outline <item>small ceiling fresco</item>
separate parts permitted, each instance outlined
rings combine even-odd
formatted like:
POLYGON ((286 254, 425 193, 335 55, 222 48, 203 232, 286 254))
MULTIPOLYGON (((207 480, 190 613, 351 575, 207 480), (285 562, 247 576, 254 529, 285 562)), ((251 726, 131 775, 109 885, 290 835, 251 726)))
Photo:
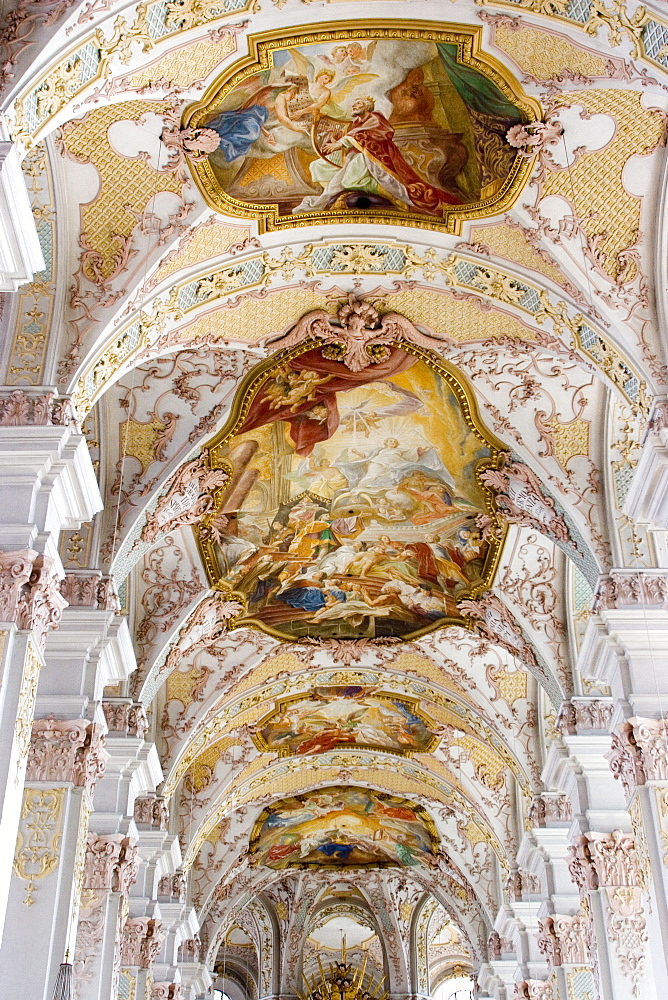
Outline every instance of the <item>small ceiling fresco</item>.
POLYGON ((230 214, 258 217, 258 208, 265 215, 260 228, 337 221, 404 221, 432 228, 440 224, 455 232, 462 220, 497 214, 512 203, 529 176, 533 164, 505 140, 511 126, 541 118, 540 105, 526 97, 505 69, 479 50, 480 28, 395 23, 392 27, 371 21, 367 29, 327 26, 251 37, 251 55, 242 69, 228 71, 185 116, 192 169, 205 197, 214 208, 230 214))
POLYGON ((280 354, 278 362, 260 364, 240 387, 230 423, 208 449, 212 465, 233 470, 212 511, 196 530, 211 584, 240 598, 245 609, 236 624, 252 625, 288 641, 307 638, 409 638, 449 623, 466 624, 456 605, 462 600, 478 594, 490 585, 501 544, 494 532, 483 538, 483 527, 495 517, 491 493, 480 481, 480 472, 497 465, 502 454, 482 425, 462 380, 449 366, 417 348, 384 347, 383 359, 354 372, 328 346, 280 354))
POLYGON ((279 703, 276 709, 260 721, 253 735, 259 750, 278 751, 280 755, 317 753, 345 745, 385 750, 398 753, 430 751, 435 746, 438 736, 435 724, 422 714, 413 700, 380 693, 374 687, 354 686, 315 687, 308 696, 297 696, 279 703))
POLYGON ((433 865, 439 839, 433 824, 424 809, 405 799, 363 788, 330 786, 306 794, 283 799, 273 804, 262 812, 255 826, 250 843, 251 858, 254 863, 279 870, 287 868, 387 867, 433 865))

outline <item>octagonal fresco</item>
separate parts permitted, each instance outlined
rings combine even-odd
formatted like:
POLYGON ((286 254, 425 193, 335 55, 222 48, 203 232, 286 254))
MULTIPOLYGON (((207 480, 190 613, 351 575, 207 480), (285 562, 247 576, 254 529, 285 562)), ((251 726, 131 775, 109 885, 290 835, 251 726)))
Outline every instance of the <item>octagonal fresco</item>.
POLYGON ((277 707, 257 725, 253 738, 262 751, 277 751, 281 755, 317 753, 341 746, 362 747, 385 750, 397 753, 426 752, 434 748, 438 738, 435 724, 426 718, 413 700, 376 692, 376 688, 361 686, 316 687, 306 696, 296 696, 279 703, 277 707))
POLYGON ((250 843, 251 857, 254 863, 276 869, 294 868, 381 867, 411 866, 434 863, 438 840, 433 823, 423 808, 408 800, 372 790, 355 787, 330 786, 308 793, 279 800, 262 812, 255 826, 250 843))
POLYGON ((204 100, 186 114, 184 124, 193 130, 189 141, 193 171, 205 196, 215 209, 257 218, 259 210, 267 227, 327 221, 400 221, 403 215, 414 224, 455 228, 462 219, 495 214, 509 206, 530 174, 532 164, 505 141, 509 127, 541 117, 539 105, 525 97, 504 68, 478 50, 481 29, 463 26, 421 26, 371 21, 368 28, 334 26, 252 37, 251 54, 243 68, 230 71, 213 85, 204 100))
POLYGON ((260 364, 240 388, 231 421, 209 448, 213 466, 232 466, 232 476, 216 498, 216 506, 197 533, 211 585, 234 593, 245 606, 237 624, 253 625, 289 642, 305 638, 408 638, 450 623, 464 624, 457 606, 461 600, 476 596, 490 584, 502 542, 483 528, 495 518, 491 492, 480 482, 480 472, 498 464, 501 453, 481 423, 463 381, 453 368, 420 350, 392 347, 383 360, 353 372, 323 347, 291 352, 272 364, 260 364))

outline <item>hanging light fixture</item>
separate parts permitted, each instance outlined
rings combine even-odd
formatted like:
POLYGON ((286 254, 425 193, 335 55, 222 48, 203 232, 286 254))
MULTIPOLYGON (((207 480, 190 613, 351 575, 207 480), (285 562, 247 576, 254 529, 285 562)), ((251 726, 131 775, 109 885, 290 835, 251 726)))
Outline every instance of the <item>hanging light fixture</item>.
POLYGON ((60 965, 52 994, 52 1000, 72 1000, 73 996, 72 981, 72 965, 69 961, 69 950, 65 955, 65 961, 60 965))

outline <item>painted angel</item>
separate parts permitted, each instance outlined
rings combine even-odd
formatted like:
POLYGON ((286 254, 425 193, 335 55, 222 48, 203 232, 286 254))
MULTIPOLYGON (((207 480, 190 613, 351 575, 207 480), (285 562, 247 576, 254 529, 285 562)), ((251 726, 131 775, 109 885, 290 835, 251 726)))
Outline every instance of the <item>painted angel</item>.
POLYGON ((321 116, 326 116, 344 121, 348 117, 342 104, 358 86, 360 86, 378 78, 377 74, 367 73, 358 73, 352 76, 348 76, 336 82, 336 73, 333 69, 324 68, 317 71, 312 82, 309 87, 309 92, 312 98, 312 102, 292 115, 293 119, 298 119, 310 114, 321 116))
POLYGON ((241 103, 239 107, 221 111, 199 131, 205 139, 218 137, 217 147, 214 143, 207 145, 206 153, 210 153, 219 149, 228 163, 249 155, 255 157, 269 157, 297 145, 311 149, 307 126, 295 121, 292 112, 311 100, 308 88, 309 80, 304 76, 290 76, 272 80, 270 74, 264 73, 252 77, 240 90, 241 103))
POLYGON ((367 44, 366 48, 356 41, 346 44, 335 45, 329 55, 323 54, 317 57, 328 66, 334 68, 338 74, 350 76, 360 72, 365 65, 369 65, 377 44, 377 40, 367 44))

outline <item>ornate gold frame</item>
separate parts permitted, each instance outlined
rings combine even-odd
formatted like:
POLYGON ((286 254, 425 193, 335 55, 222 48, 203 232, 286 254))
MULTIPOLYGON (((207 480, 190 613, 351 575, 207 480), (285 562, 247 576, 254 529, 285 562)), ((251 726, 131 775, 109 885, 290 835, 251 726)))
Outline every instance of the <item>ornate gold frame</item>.
MULTIPOLYGON (((247 374, 238 388, 229 417, 225 425, 206 446, 210 468, 226 468, 226 460, 221 454, 222 447, 234 434, 245 418, 252 401, 266 379, 272 376, 286 362, 320 345, 320 341, 307 341, 295 348, 278 352, 270 358, 260 363, 247 374)), ((446 380, 458 399, 468 426, 491 451, 490 460, 478 463, 476 474, 491 468, 499 468, 509 454, 502 442, 486 428, 480 417, 473 391, 456 367, 430 352, 403 341, 394 346, 417 357, 446 380)), ((222 504, 224 493, 224 486, 216 495, 212 509, 200 524, 193 525, 196 541, 210 587, 246 607, 245 595, 232 589, 224 580, 216 552, 215 543, 208 531, 208 526, 215 518, 222 504)), ((481 484, 488 512, 498 528, 488 539, 487 571, 480 584, 470 589, 461 599, 475 599, 489 589, 496 573, 508 528, 504 520, 498 518, 493 494, 489 487, 481 484)), ((435 630, 453 625, 474 629, 471 618, 460 616, 437 619, 434 623, 400 637, 402 641, 411 641, 435 630)), ((293 642, 297 640, 267 625, 257 618, 247 617, 243 613, 230 620, 229 628, 250 627, 266 633, 283 642, 293 642)))
MULTIPOLYGON (((312 794, 334 793, 342 791, 347 791, 356 786, 326 785, 299 794, 279 797, 269 806, 265 806, 260 812, 252 828, 249 840, 249 861, 251 865, 259 866, 259 862, 255 859, 254 852, 257 848, 260 831, 266 818, 270 814, 270 810, 286 798, 304 799, 312 794)), ((371 786, 359 787, 359 791, 370 791, 389 800, 406 803, 414 810, 415 814, 424 824, 432 839, 432 846, 435 854, 439 847, 441 839, 434 821, 424 806, 410 799, 379 790, 371 786)), ((286 870, 312 870, 316 867, 320 869, 347 870, 362 870, 381 867, 394 868, 401 868, 401 864, 375 862, 365 865, 336 865, 323 860, 316 865, 298 862, 286 866, 286 870)))
MULTIPOLYGON (((274 717, 282 713, 288 705, 307 700, 312 697, 312 689, 276 701, 274 707, 253 726, 251 737, 258 751, 275 753, 280 757, 297 756, 296 752, 287 747, 278 747, 267 744, 260 731, 274 717)), ((440 741, 440 737, 436 732, 422 750, 398 749, 365 743, 339 744, 336 748, 347 749, 353 752, 359 750, 380 751, 409 757, 415 754, 432 752, 440 741)), ((377 699, 390 703, 398 700, 410 707, 414 714, 418 716, 425 725, 432 730, 437 730, 439 725, 422 710, 419 700, 408 696, 382 692, 372 695, 377 699)), ((318 687, 325 687, 328 685, 318 685, 318 687)), ((341 685, 330 685, 335 688, 341 685)))
MULTIPOLYGON (((260 71, 271 68, 273 51, 291 46, 373 37, 450 43, 457 45, 459 61, 479 70, 523 111, 527 121, 540 120, 543 114, 540 103, 523 93, 517 81, 501 63, 481 50, 482 26, 387 19, 366 19, 361 27, 359 21, 328 22, 320 25, 284 29, 248 36, 249 53, 222 74, 207 90, 203 98, 184 112, 183 127, 197 128, 219 103, 242 81, 260 71)), ((259 232, 336 222, 347 223, 386 223, 392 225, 407 225, 459 234, 464 221, 486 218, 504 212, 512 205, 530 177, 535 160, 517 153, 512 169, 502 187, 495 195, 473 204, 452 207, 445 213, 442 221, 419 213, 383 209, 368 213, 336 210, 319 211, 280 217, 278 204, 263 206, 230 197, 221 190, 207 159, 189 162, 195 181, 207 204, 215 210, 232 216, 257 220, 259 232)))

